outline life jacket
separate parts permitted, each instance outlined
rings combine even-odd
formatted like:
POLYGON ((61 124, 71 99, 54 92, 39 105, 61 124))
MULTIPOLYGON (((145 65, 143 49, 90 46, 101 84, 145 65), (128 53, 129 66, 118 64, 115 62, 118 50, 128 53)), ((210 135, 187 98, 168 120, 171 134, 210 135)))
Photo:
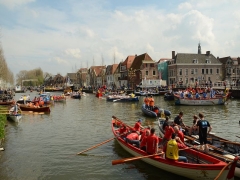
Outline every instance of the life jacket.
POLYGON ((173 160, 178 160, 179 157, 178 152, 178 147, 177 143, 175 139, 170 139, 172 140, 169 140, 167 144, 166 157, 173 160))
POLYGON ((147 96, 144 100, 145 104, 148 105, 149 105, 149 98, 147 96))

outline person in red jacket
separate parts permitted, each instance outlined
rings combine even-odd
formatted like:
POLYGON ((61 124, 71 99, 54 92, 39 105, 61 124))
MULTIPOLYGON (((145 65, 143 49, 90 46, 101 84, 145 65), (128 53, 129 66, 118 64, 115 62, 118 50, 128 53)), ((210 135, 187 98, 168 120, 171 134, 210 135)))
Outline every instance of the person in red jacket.
POLYGON ((140 134, 140 130, 142 126, 141 125, 142 121, 140 118, 135 124, 135 125, 132 130, 134 132, 138 132, 136 133, 140 134))
POLYGON ((146 152, 149 154, 156 154, 158 151, 158 147, 159 139, 155 134, 155 129, 153 128, 151 128, 150 135, 147 137, 146 142, 146 152))
POLYGON ((126 142, 133 145, 137 145, 135 146, 139 148, 140 146, 139 136, 138 133, 134 132, 130 133, 129 136, 128 134, 126 138, 126 142))
POLYGON ((148 129, 146 129, 144 137, 142 137, 140 144, 140 149, 146 151, 146 149, 147 139, 150 134, 150 130, 148 129))
POLYGON ((178 136, 176 137, 179 137, 183 144, 184 142, 184 135, 182 131, 180 131, 178 126, 174 126, 174 130, 176 135, 178 136))

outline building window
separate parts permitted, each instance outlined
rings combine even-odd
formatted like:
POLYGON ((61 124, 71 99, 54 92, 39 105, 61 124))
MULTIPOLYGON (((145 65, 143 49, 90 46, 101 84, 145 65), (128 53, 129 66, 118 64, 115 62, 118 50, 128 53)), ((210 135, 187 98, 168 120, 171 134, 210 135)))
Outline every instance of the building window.
POLYGON ((188 78, 185 78, 185 83, 188 84, 188 78))
POLYGON ((146 71, 146 75, 148 76, 148 71, 146 71))
POLYGON ((198 69, 195 69, 194 75, 195 74, 199 73, 198 72, 198 69))
POLYGON ((145 64, 145 67, 148 67, 148 64, 145 64))
POLYGON ((194 69, 191 69, 191 74, 194 74, 194 69))
POLYGON ((193 63, 198 63, 198 59, 193 59, 193 63))
POLYGON ((216 74, 219 74, 219 69, 216 69, 216 74))
POLYGON ((179 75, 182 75, 182 69, 179 69, 179 75))
POLYGON ((204 69, 202 69, 202 74, 204 74, 204 69))
POLYGON ((185 75, 188 76, 188 69, 185 69, 185 75))
POLYGON ((208 69, 206 69, 206 74, 208 74, 208 69))
POLYGON ((211 75, 213 71, 211 70, 213 69, 210 69, 210 73, 211 75))
POLYGON ((153 76, 157 75, 156 74, 155 70, 153 70, 153 76))
POLYGON ((210 63, 212 62, 208 59, 206 59, 205 63, 209 64, 210 63))

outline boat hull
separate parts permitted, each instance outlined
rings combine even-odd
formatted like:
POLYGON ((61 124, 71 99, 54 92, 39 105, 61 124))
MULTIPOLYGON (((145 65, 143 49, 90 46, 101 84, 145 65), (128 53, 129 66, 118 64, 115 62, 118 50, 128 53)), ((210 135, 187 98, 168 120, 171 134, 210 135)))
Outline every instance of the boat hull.
POLYGON ((20 120, 22 116, 23 115, 19 114, 14 115, 10 114, 9 116, 8 114, 8 118, 12 121, 16 122, 20 122, 18 121, 20 120))
POLYGON ((22 111, 28 111, 39 112, 43 112, 50 113, 50 108, 48 107, 49 106, 36 108, 32 107, 28 107, 24 105, 20 105, 21 112, 22 111))
POLYGON ((204 98, 200 99, 186 98, 180 98, 180 96, 178 95, 174 95, 175 99, 175 105, 181 105, 198 106, 207 106, 220 105, 224 105, 226 100, 224 100, 226 99, 222 97, 220 98, 210 98, 202 99, 204 98))

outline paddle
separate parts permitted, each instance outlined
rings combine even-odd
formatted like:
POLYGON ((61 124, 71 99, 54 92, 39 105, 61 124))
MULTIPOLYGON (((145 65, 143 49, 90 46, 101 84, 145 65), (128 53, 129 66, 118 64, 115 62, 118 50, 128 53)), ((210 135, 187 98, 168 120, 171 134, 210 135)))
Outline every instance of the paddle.
POLYGON ((112 165, 120 164, 125 163, 131 161, 137 160, 145 158, 147 158, 159 155, 164 154, 162 151, 161 153, 153 154, 152 155, 140 156, 129 158, 114 160, 112 161, 112 165))

